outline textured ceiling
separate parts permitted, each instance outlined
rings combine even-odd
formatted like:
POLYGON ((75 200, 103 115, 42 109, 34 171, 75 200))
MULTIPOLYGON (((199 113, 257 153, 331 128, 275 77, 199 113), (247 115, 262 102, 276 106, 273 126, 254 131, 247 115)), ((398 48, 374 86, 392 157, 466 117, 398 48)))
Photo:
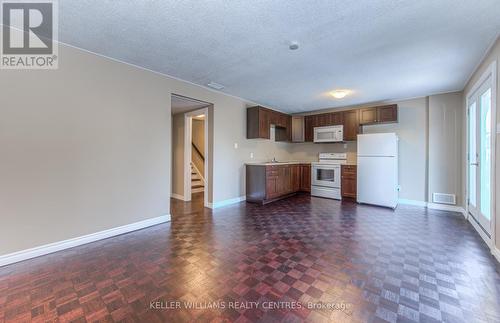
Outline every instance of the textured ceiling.
POLYGON ((414 97, 462 89, 470 74, 500 31, 500 0, 369 0, 281 1, 259 0, 166 1, 120 0, 60 0, 60 38, 62 42, 202 85, 212 81, 225 85, 224 92, 285 111, 296 112, 392 99, 414 97), (324 94, 335 88, 347 88, 354 92, 340 101, 324 94), (288 47, 291 40, 297 40, 301 48, 291 52, 288 47))

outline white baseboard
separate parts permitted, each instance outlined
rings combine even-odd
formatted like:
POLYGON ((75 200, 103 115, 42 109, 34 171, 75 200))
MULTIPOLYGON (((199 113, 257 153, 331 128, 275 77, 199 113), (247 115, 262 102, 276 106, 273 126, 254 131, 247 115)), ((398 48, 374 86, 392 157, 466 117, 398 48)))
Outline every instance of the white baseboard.
POLYGON ((184 201, 185 200, 183 195, 180 195, 175 193, 171 193, 171 197, 176 199, 184 201))
POLYGON ((427 202, 415 200, 404 199, 400 199, 398 200, 399 204, 411 205, 416 206, 427 207, 427 202))
POLYGON ((494 256, 499 263, 500 263, 500 249, 499 249, 495 246, 494 245, 491 249, 491 251, 494 256))
POLYGON ((234 204, 236 204, 246 200, 246 196, 240 196, 240 197, 229 199, 213 203, 208 203, 208 207, 212 209, 214 209, 227 206, 234 204))
POLYGON ((430 209, 441 210, 447 211, 456 212, 460 213, 465 216, 465 209, 462 207, 454 205, 446 205, 444 204, 430 203, 431 202, 427 203, 427 207, 430 209))
POLYGON ((448 211, 461 213, 464 217, 466 217, 466 213, 464 208, 459 206, 434 203, 422 201, 405 199, 400 199, 397 201, 401 204, 402 204, 425 207, 431 209, 448 211))
POLYGON ((145 220, 114 228, 86 235, 70 239, 52 243, 12 253, 4 255, 0 255, 0 267, 10 264, 33 258, 70 248, 97 241, 148 227, 170 221, 171 217, 170 214, 169 214, 145 220))
POLYGON ((495 249, 494 242, 491 238, 487 235, 481 227, 476 221, 473 216, 469 216, 468 220, 486 244, 487 244, 493 254, 494 247, 495 249))

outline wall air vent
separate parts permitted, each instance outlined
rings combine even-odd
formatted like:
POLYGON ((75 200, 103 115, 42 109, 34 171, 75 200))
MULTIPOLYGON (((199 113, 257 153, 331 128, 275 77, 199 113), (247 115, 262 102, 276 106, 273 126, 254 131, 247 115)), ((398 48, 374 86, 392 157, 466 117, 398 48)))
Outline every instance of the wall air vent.
POLYGON ((433 202, 436 203, 444 204, 455 205, 456 203, 456 196, 455 194, 439 193, 433 193, 433 202))

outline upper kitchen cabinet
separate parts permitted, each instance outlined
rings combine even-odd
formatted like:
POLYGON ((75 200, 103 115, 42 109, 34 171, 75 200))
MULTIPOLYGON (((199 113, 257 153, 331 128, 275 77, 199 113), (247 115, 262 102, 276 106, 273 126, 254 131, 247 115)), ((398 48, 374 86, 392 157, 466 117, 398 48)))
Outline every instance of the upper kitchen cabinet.
POLYGON ((385 105, 387 106, 382 106, 377 108, 377 113, 378 117, 377 122, 380 123, 384 123, 397 122, 398 120, 398 110, 397 105, 385 105))
POLYGON ((344 124, 344 112, 334 112, 332 113, 326 113, 322 114, 310 115, 304 117, 304 130, 305 138, 304 138, 306 142, 312 142, 314 138, 314 128, 317 127, 329 126, 336 125, 340 125, 344 124))
POLYGON ((330 118, 331 121, 329 125, 342 125, 344 122, 344 113, 340 112, 336 112, 334 113, 330 113, 331 117, 330 118))
POLYGON ((371 108, 366 108, 360 109, 359 114, 360 124, 365 124, 376 123, 377 121, 377 108, 375 107, 371 108))
POLYGON ((255 139, 259 138, 266 139, 270 139, 270 119, 272 111, 268 109, 259 106, 247 108, 247 139, 255 139))
POLYGON ((360 127, 359 114, 359 110, 350 110, 342 112, 343 122, 344 141, 353 141, 357 140, 357 136, 359 132, 360 127))
POLYGON ((292 130, 292 142, 304 142, 305 140, 305 118, 302 116, 293 116, 291 120, 292 124, 291 128, 292 130))
POLYGON ((291 116, 286 114, 269 109, 259 106, 247 108, 247 139, 270 139, 270 128, 272 124, 275 126, 276 141, 290 141, 292 133, 291 126, 291 116))
POLYGON ((314 122, 315 116, 311 115, 309 115, 304 117, 304 138, 306 142, 312 142, 313 140, 314 132, 314 122))
POLYGON ((329 113, 324 113, 326 114, 322 114, 316 115, 316 124, 315 126, 321 127, 330 125, 331 121, 331 114, 329 113))
POLYGON ((382 106, 367 108, 360 109, 360 117, 359 115, 361 125, 383 123, 389 123, 398 121, 398 116, 397 105, 393 104, 395 105, 390 105, 382 106))

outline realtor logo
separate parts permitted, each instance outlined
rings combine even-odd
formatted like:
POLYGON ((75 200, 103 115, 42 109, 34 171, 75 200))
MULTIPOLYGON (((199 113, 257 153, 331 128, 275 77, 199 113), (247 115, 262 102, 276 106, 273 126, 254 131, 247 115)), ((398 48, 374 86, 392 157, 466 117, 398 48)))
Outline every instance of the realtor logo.
POLYGON ((0 68, 5 69, 56 69, 58 64, 57 21, 57 2, 52 0, 39 1, 37 0, 29 1, 3 1, 1 6, 2 10, 1 16, 2 20, 2 49, 0 61, 0 68))

